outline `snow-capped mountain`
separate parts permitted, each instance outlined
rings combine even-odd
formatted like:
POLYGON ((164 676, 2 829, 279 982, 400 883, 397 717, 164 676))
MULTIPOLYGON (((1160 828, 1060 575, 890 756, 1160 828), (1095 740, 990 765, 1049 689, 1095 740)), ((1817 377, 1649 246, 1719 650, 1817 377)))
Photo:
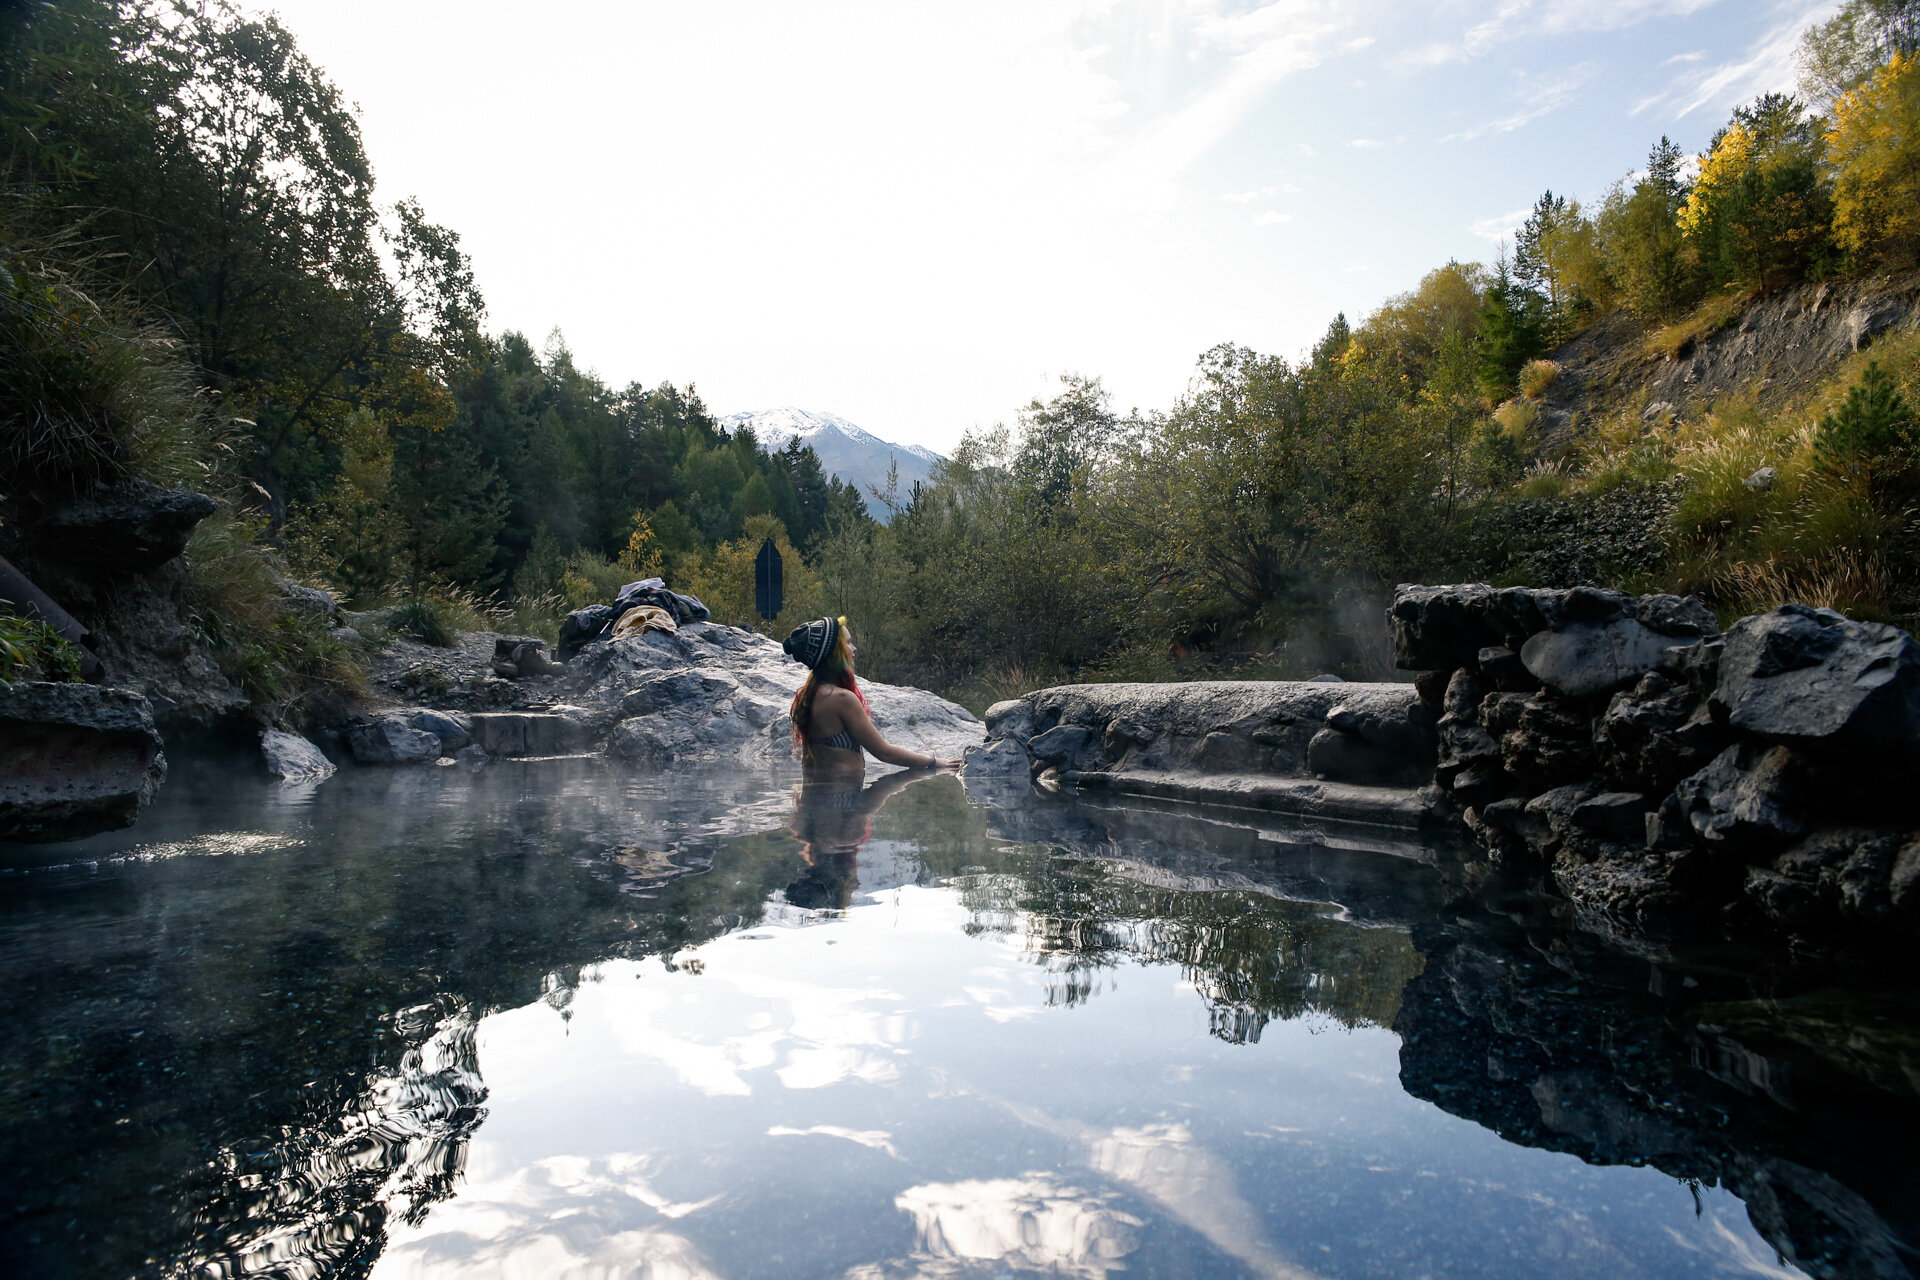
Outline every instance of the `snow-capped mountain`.
POLYGON ((873 488, 885 489, 890 465, 898 465, 898 491, 903 501, 915 480, 924 480, 942 456, 920 446, 892 444, 833 414, 786 408, 730 414, 719 420, 729 433, 745 426, 751 427, 760 443, 768 449, 784 448, 794 438, 812 447, 825 471, 857 486, 876 519, 886 519, 886 511, 872 496, 873 488))

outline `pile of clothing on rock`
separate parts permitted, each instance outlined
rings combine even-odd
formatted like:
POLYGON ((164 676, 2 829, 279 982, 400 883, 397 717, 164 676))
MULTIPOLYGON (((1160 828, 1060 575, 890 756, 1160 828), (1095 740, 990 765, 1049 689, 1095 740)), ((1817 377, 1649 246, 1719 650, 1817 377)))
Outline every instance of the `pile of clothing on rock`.
POLYGON ((556 655, 562 663, 570 660, 588 643, 636 636, 651 628, 672 634, 684 623, 709 620, 711 613, 698 598, 668 590, 662 578, 654 577, 623 586, 611 605, 595 605, 571 612, 561 625, 556 655))

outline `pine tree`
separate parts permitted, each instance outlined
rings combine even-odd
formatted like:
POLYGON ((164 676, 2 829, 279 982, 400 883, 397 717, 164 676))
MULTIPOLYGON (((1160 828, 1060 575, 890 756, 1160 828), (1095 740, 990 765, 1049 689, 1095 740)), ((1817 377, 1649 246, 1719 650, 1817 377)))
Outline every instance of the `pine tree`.
POLYGON ((1545 297, 1550 304, 1557 303, 1543 250, 1543 242, 1567 213, 1568 203, 1564 196, 1557 196, 1549 189, 1537 201, 1530 215, 1517 233, 1512 263, 1513 281, 1519 288, 1545 297))
POLYGON ((1823 417, 1816 426, 1815 454, 1823 471, 1840 472, 1862 463, 1870 464, 1896 454, 1911 443, 1914 413, 1899 391, 1892 377, 1876 363, 1871 363, 1838 410, 1823 417))
POLYGON ((1496 260, 1494 277, 1484 295, 1478 339, 1478 362, 1481 384, 1490 396, 1499 399, 1512 394, 1520 368, 1541 350, 1544 327, 1542 299, 1517 283, 1510 261, 1503 249, 1496 260))

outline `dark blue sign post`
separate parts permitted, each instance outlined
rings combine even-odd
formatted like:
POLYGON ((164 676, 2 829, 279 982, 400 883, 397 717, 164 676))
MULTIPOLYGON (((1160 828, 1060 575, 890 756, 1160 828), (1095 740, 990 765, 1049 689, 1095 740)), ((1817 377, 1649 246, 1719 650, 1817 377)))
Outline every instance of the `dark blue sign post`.
POLYGON ((763 543, 755 560, 756 609, 762 618, 772 622, 783 611, 783 559, 773 540, 769 537, 763 543))

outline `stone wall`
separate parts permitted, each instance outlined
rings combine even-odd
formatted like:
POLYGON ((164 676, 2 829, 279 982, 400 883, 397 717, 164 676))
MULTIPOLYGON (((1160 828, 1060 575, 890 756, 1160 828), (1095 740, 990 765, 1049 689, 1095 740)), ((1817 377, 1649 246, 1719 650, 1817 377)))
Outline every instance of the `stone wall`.
POLYGON ((1814 948, 1912 939, 1920 912, 1920 809, 1910 780, 1920 753, 1920 645, 1898 628, 1795 605, 1739 620, 1723 634, 1698 600, 1581 589, 1552 591, 1472 585, 1400 588, 1390 612, 1397 664, 1411 671, 1440 728, 1435 778, 1488 858, 1509 869, 1544 874, 1592 929, 1635 938, 1757 924, 1814 948))

